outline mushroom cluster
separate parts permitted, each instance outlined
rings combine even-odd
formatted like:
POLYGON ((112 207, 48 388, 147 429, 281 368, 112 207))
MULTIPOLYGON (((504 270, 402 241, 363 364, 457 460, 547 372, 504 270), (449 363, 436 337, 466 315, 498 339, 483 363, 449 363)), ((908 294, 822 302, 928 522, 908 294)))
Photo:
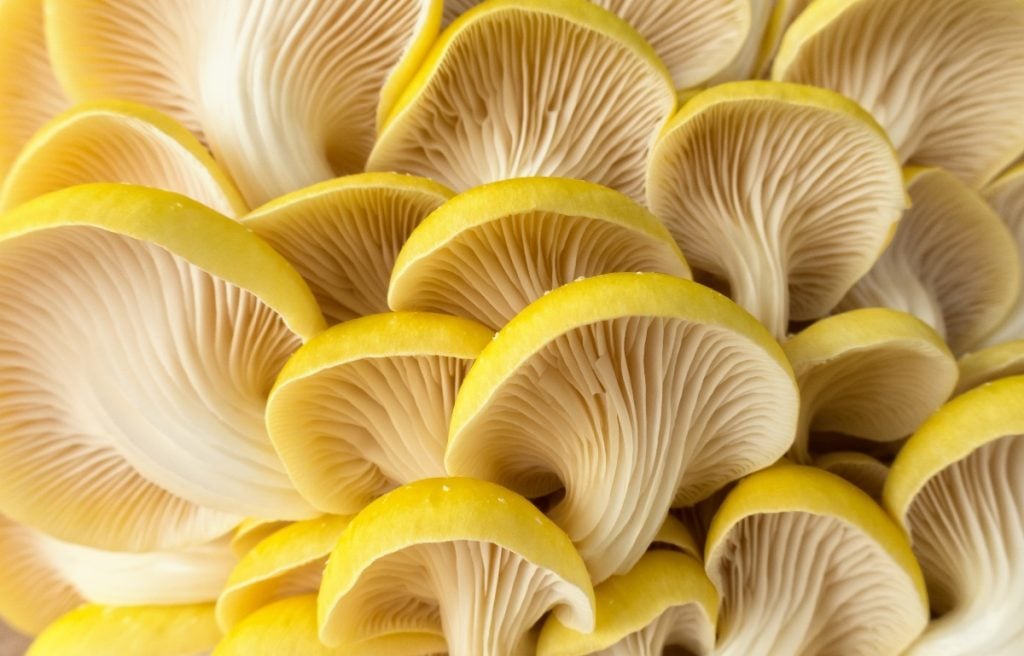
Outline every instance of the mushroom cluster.
POLYGON ((0 652, 27 644, 29 656, 659 656, 1022 656, 1024 640, 1024 1, 1006 0, 0 0, 0 621, 0 652))

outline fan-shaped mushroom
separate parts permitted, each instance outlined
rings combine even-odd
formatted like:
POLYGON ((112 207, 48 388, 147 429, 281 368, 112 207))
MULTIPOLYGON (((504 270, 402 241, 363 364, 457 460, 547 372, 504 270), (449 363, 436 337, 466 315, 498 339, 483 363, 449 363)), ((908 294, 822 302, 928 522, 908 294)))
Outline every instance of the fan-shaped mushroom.
POLYGON ((550 609, 565 626, 585 632, 594 629, 594 594, 583 562, 566 535, 524 498, 495 484, 469 479, 427 479, 397 489, 371 503, 352 520, 329 558, 318 602, 319 636, 326 645, 345 646, 373 636, 382 621, 435 615, 443 629, 451 656, 497 656, 517 653, 531 627, 550 609))
POLYGON ((678 647, 685 653, 700 656, 711 653, 715 637, 715 625, 718 608, 718 595, 697 559, 671 551, 653 550, 643 556, 627 574, 612 577, 595 587, 596 619, 594 632, 585 633, 566 628, 557 618, 551 617, 543 627, 538 644, 537 656, 662 656, 666 647, 678 647))
POLYGON ((47 0, 47 33, 55 69, 65 90, 77 101, 117 98, 149 104, 179 120, 209 144, 218 161, 228 170, 251 206, 324 179, 362 170, 374 140, 376 113, 386 114, 435 37, 441 16, 441 0, 352 0, 347 2, 276 0, 180 0, 47 0))
POLYGON ((65 109, 70 103, 61 88, 51 67, 44 29, 44 0, 3 0, 0 4, 0 66, 0 183, 4 179, 8 168, 22 147, 44 123, 65 109))
POLYGON ((260 542, 279 530, 292 523, 285 520, 272 520, 253 518, 248 518, 239 523, 234 532, 231 541, 232 549, 237 557, 241 558, 260 542))
POLYGON ((496 330, 543 293, 579 278, 617 271, 649 271, 689 278, 691 273, 681 253, 659 219, 620 193, 595 184, 576 180, 552 178, 527 178, 490 183, 456 196, 426 218, 411 235, 396 259, 388 295, 392 309, 436 311, 468 317, 496 330))
POLYGON ((704 498, 728 482, 776 461, 792 444, 797 420, 797 391, 788 362, 770 334, 748 314, 722 296, 695 283, 661 274, 616 273, 590 278, 555 289, 522 311, 485 347, 467 375, 455 403, 445 461, 450 473, 492 480, 529 496, 539 496, 565 486, 565 496, 548 513, 569 534, 584 558, 595 582, 629 571, 653 541, 672 504, 687 505, 704 498))
POLYGON ((650 46, 629 25, 611 13, 584 0, 492 0, 471 9, 443 33, 423 65, 384 122, 367 165, 369 170, 397 170, 433 178, 459 192, 487 182, 523 176, 557 176, 584 179, 609 186, 639 201, 643 196, 643 167, 653 136, 675 107, 675 94, 669 74, 650 46))
POLYGON ((246 553, 231 573, 217 599, 216 611, 219 626, 226 632, 255 611, 279 599, 318 592, 327 557, 336 544, 350 517, 325 516, 291 524, 271 534, 246 553))
POLYGON ((49 626, 33 643, 26 656, 83 656, 97 654, 108 656, 193 656, 204 653, 216 644, 220 636, 214 617, 213 604, 179 606, 108 607, 97 605, 87 605, 71 611, 49 626))
MULTIPOLYGON (((331 648, 320 642, 317 633, 317 595, 310 594, 280 600, 257 611, 242 621, 225 636, 213 652, 212 656, 347 656, 355 652, 347 647, 331 648)), ((387 633, 359 642, 358 653, 394 656, 435 656, 446 652, 446 641, 439 627, 426 628, 420 632, 410 628, 394 633, 387 633)))
POLYGON ((706 547, 706 569, 721 596, 716 654, 726 656, 820 654, 899 654, 920 634, 928 621, 928 601, 921 572, 902 530, 865 493, 840 478, 818 469, 793 465, 779 465, 747 477, 729 494, 713 520, 706 547))
POLYGON ((995 379, 1017 375, 1024 375, 1024 339, 1003 343, 970 353, 961 357, 958 362, 960 374, 956 390, 957 395, 995 379))
MULTIPOLYGON (((1024 164, 1013 167, 981 191, 984 197, 1001 217, 1014 237, 1019 258, 1024 260, 1024 164)), ((996 345, 1007 341, 1024 339, 1024 283, 1022 283, 1013 307, 1005 319, 997 329, 983 340, 982 346, 996 345)))
POLYGON ((892 139, 904 163, 943 167, 971 186, 982 186, 1024 151, 1024 68, 1018 64, 1024 56, 1024 5, 1018 0, 918 0, 838 0, 831 2, 812 2, 786 32, 774 63, 773 78, 830 88, 856 101, 873 114, 892 139))
POLYGON ((389 313, 361 318, 333 327, 305 345, 285 365, 267 403, 266 420, 270 437, 298 490, 316 509, 337 514, 354 514, 379 495, 398 485, 445 474, 443 459, 450 416, 456 393, 467 370, 481 349, 492 340, 493 333, 479 324, 457 317, 424 313, 389 313))
POLYGON ((196 200, 227 216, 235 217, 247 211, 245 205, 231 181, 196 138, 185 128, 165 115, 141 105, 117 101, 104 101, 78 105, 49 122, 32 138, 12 165, 0 191, 0 211, 6 211, 30 199, 58 189, 91 182, 112 182, 136 184, 177 192, 196 200))
POLYGON ((902 449, 893 464, 883 493, 887 509, 905 526, 925 576, 936 619, 909 653, 916 655, 968 656, 977 654, 1013 656, 1024 641, 1024 493, 1024 375, 997 380, 953 399, 921 426, 902 449))
MULTIPOLYGON (((722 69, 736 57, 748 32, 751 11, 750 0, 592 0, 595 4, 611 11, 632 25, 650 44, 669 70, 675 85, 679 90, 697 86, 722 69)), ((473 6, 480 4, 480 0, 444 0, 444 24, 449 24, 473 6)))
POLYGON ((869 272, 856 283, 839 305, 841 309, 881 306, 899 309, 915 315, 933 327, 957 354, 971 349, 1004 320, 1017 297, 1020 283, 1020 266, 1012 235, 997 215, 979 195, 948 173, 939 169, 909 168, 905 174, 912 205, 904 214, 893 240, 869 272))
POLYGON ((42 529, 60 539, 105 549, 152 550, 205 541, 229 531, 245 514, 297 519, 314 514, 292 485, 265 432, 264 404, 275 376, 293 350, 324 327, 311 292, 287 262, 241 225, 177 194, 138 187, 99 184, 74 187, 30 201, 2 218, 0 229, 0 509, 14 519, 42 529))
POLYGON ((332 180, 294 192, 258 208, 243 219, 244 224, 266 240, 292 263, 308 283, 330 324, 388 310, 387 297, 388 284, 399 250, 422 219, 452 196, 451 191, 427 179, 390 173, 367 173, 332 180))
POLYGON ((954 357, 935 331, 913 316, 883 307, 848 312, 820 320, 785 342, 783 348, 792 365, 801 391, 800 425, 790 456, 799 463, 809 463, 811 458, 811 430, 833 431, 873 441, 888 442, 906 437, 949 398, 957 381, 958 369, 954 357))
POLYGON ((207 602, 215 599, 235 562, 227 537, 173 551, 141 553, 104 551, 60 541, 33 529, 0 516, 0 615, 23 631, 36 634, 52 621, 85 602, 126 606, 151 604, 168 605, 207 602))
POLYGON ((904 188, 895 155, 882 130, 854 103, 826 90, 780 83, 749 81, 722 85, 695 95, 662 131, 647 167, 647 204, 666 224, 694 268, 726 280, 733 299, 767 325, 777 338, 784 336, 789 318, 808 321, 827 314, 861 275, 866 273, 886 244, 905 204, 904 188))

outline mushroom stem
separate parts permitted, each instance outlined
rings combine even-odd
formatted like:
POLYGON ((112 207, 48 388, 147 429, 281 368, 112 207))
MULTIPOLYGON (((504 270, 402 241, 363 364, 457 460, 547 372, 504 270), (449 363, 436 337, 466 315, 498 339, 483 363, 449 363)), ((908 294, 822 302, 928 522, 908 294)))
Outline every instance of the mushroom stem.
POLYGON ((776 339, 781 339, 786 336, 789 318, 789 288, 787 268, 771 253, 776 250, 765 247, 744 248, 737 241, 733 242, 737 256, 730 259, 726 268, 732 299, 753 315, 770 330, 776 339))

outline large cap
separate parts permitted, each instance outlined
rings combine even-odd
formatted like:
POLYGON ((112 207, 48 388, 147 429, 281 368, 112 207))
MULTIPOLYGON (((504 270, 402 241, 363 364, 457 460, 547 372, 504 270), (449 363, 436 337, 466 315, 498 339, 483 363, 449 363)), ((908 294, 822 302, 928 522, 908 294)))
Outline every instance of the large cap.
POLYGON ((968 184, 979 187, 1014 160, 1024 148, 1024 68, 1018 64, 1024 56, 1024 5, 1018 0, 916 0, 837 0, 829 2, 812 2, 787 31, 773 66, 773 78, 825 87, 848 96, 871 112, 891 137, 905 163, 943 167, 968 184))
POLYGON ((217 599, 217 622, 226 633, 254 611, 279 599, 317 592, 320 586, 323 569, 329 554, 336 544, 341 533, 350 521, 350 517, 324 516, 291 524, 271 534, 262 540, 243 556, 231 573, 217 599))
POLYGON ((24 632, 36 633, 65 613, 86 602, 123 606, 152 604, 169 605, 208 602, 215 599, 236 561, 227 537, 173 551, 144 552, 140 553, 105 551, 57 540, 39 531, 0 516, 0 571, 4 572, 0 585, 0 615, 24 632))
POLYGON ((925 575, 933 608, 938 616, 910 654, 1014 654, 1024 642, 1024 627, 1020 620, 1024 604, 1024 394, 1024 376, 1014 376, 983 385, 950 401, 913 435, 895 459, 884 492, 885 505, 907 530, 925 575))
POLYGON ((609 578, 595 588, 596 620, 594 631, 587 633, 567 628, 555 617, 548 618, 542 630, 537 651, 538 656, 661 656, 667 648, 676 647, 685 653, 701 656, 711 653, 714 645, 716 620, 718 609, 718 595, 698 560, 679 553, 663 550, 647 552, 627 574, 609 578))
POLYGON ((563 624, 586 633, 594 627, 594 593, 583 562, 565 534, 525 499, 499 485, 470 479, 427 479, 399 488, 373 502, 350 522, 329 559, 319 597, 318 611, 320 638, 328 645, 346 646, 380 634, 382 625, 434 615, 444 630, 451 656, 514 653, 532 626, 550 609, 563 624))
POLYGON ((446 641, 436 622, 425 623, 421 630, 408 626, 394 632, 384 634, 359 642, 358 652, 346 646, 334 648, 325 646, 319 639, 317 633, 317 598, 314 593, 279 600, 255 612, 243 620, 224 636, 211 656, 348 656, 354 653, 371 655, 382 654, 389 656, 435 656, 446 652, 446 641))
POLYGON ((933 327, 957 355, 975 347, 1005 319, 1017 297, 1020 284, 1020 265, 1013 238, 1000 218, 979 195, 948 173, 939 169, 909 168, 906 175, 912 206, 905 212, 892 241, 875 265, 849 292, 840 305, 842 309, 881 306, 902 310, 915 315, 933 327))
POLYGON ((433 178, 459 192, 495 180, 535 175, 580 178, 607 185, 639 201, 643 196, 643 168, 653 136, 675 108, 675 95, 670 76, 648 43, 623 20, 585 0, 490 0, 468 11, 444 32, 384 123, 368 163, 369 170, 397 170, 433 178))
POLYGON ((135 184, 177 192, 198 201, 227 216, 236 217, 247 209, 231 181, 196 138, 184 127, 165 115, 141 105, 117 101, 100 101, 76 106, 47 123, 28 143, 12 166, 0 190, 0 211, 6 211, 30 199, 58 189, 91 182, 111 182, 135 184))
POLYGON ((867 272, 886 244, 906 202, 898 162, 881 128, 853 102, 826 90, 790 84, 752 81, 724 84, 693 96, 663 130, 647 166, 647 204, 666 224, 693 267, 726 281, 732 298, 766 324, 776 337, 784 337, 789 319, 808 320, 826 315, 860 276, 867 272))
POLYGON ((552 518, 572 537, 596 582, 629 571, 653 541, 672 503, 685 506, 704 498, 728 482, 776 461, 792 444, 797 420, 797 390, 786 357, 767 331, 756 320, 726 298, 695 283, 660 274, 617 273, 573 282, 549 293, 518 314, 483 351, 467 375, 453 411, 446 461, 450 473, 492 480, 532 497, 565 487, 565 496, 549 511, 552 518))
POLYGON ((388 295, 392 309, 436 311, 468 317, 497 330, 530 303, 548 291, 579 278, 620 271, 641 271, 665 273, 689 279, 691 273, 681 253, 662 223, 642 207, 616 191, 592 183, 560 178, 525 178, 487 184, 456 196, 426 218, 408 239, 396 261, 388 295))
POLYGON ((199 604, 180 606, 112 607, 97 605, 86 605, 69 612, 47 628, 31 646, 26 656, 138 656, 195 656, 206 652, 216 644, 220 636, 214 617, 213 604, 199 604))
POLYGON ((706 547, 706 569, 722 598, 718 629, 718 654, 725 656, 760 654, 899 654, 920 634, 928 621, 928 601, 920 569, 903 532, 868 495, 840 478, 815 468, 780 464, 746 478, 730 493, 713 520, 706 547))
POLYGON ((313 513, 292 485, 265 432, 264 405, 275 376, 293 350, 323 328, 323 320, 306 285, 284 260, 243 226, 177 194, 123 185, 86 185, 50 194, 20 206, 0 223, 0 431, 0 508, 8 515, 63 539, 107 549, 151 550, 208 540, 229 530, 243 515, 301 518, 313 513))
POLYGON ((427 179, 391 173, 366 173, 335 179, 293 192, 256 209, 244 218, 244 223, 288 259, 309 284, 330 324, 388 310, 387 295, 389 281, 399 250, 422 219, 452 196, 451 191, 427 179))
MULTIPOLYGON (((613 12, 633 26, 650 44, 669 70, 674 84, 679 90, 697 86, 722 69, 734 59, 745 42, 751 19, 752 6, 749 0, 717 0, 710 2, 702 0, 592 0, 595 4, 613 12)), ((448 24, 473 6, 480 4, 480 0, 444 0, 444 23, 448 24)))
POLYGON ((209 144, 218 161, 226 167, 251 206, 330 177, 361 171, 374 141, 377 112, 386 113, 437 33, 441 9, 441 0, 353 0, 348 2, 280 0, 193 2, 162 0, 47 0, 47 33, 55 68, 65 89, 77 101, 117 98, 149 104, 181 121, 209 144))
POLYGON ((297 488, 313 506, 325 512, 351 515, 390 489, 415 480, 446 475, 443 460, 453 402, 468 368, 493 335, 491 331, 469 320, 445 315, 409 312, 373 315, 334 326, 301 348, 285 365, 271 394, 266 413, 268 433, 297 488))
MULTIPOLYGON (((1019 258, 1024 259, 1024 164, 1019 164, 1002 175, 982 191, 983 197, 993 207, 1003 220, 1013 235, 1019 258)), ((983 340, 983 345, 995 345, 1012 340, 1024 339, 1024 292, 1019 290, 1015 303, 1007 316, 997 329, 983 340)), ((1024 282, 1020 286, 1024 290, 1024 282)), ((1024 266, 1021 274, 1024 276, 1024 266)))
POLYGON ((44 123, 65 109, 70 103, 61 88, 51 67, 44 29, 44 0, 3 0, 0 4, 0 58, 0 183, 22 147, 44 123))
POLYGON ((954 357, 935 331, 911 315, 882 307, 851 311, 820 320, 785 342, 783 347, 791 363, 801 390, 801 422, 791 455, 797 462, 808 464, 814 447, 811 431, 836 432, 878 442, 890 442, 906 437, 949 398, 957 381, 958 369, 954 357))

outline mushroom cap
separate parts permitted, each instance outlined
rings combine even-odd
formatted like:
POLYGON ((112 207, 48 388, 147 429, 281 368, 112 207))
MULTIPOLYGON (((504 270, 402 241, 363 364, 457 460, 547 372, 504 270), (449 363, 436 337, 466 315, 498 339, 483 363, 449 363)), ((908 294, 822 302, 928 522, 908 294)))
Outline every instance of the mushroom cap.
POLYGON ((785 33, 794 20, 805 10, 813 0, 761 0, 752 0, 761 4, 773 4, 760 44, 760 48, 755 69, 757 77, 764 78, 770 77, 771 67, 785 33))
POLYGON ((870 455, 853 451, 839 451, 823 455, 815 459, 814 466, 836 475, 855 485, 877 501, 881 503, 884 484, 889 472, 889 467, 881 461, 870 455))
POLYGON ((772 78, 830 88, 858 102, 875 116, 893 140, 903 162, 945 168, 970 186, 981 186, 1014 160, 1024 149, 1024 68, 1018 64, 1024 56, 1024 5, 1018 0, 931 0, 908 2, 901 0, 836 0, 828 2, 812 2, 787 30, 774 63, 772 78))
POLYGON ((919 428, 896 457, 882 494, 887 508, 906 528, 924 573, 934 611, 939 615, 911 653, 988 654, 1015 654, 1024 639, 1024 626, 1019 622, 1024 605, 1024 410, 1024 376, 1013 376, 978 387, 950 401, 919 428))
POLYGON ((452 404, 467 369, 494 333, 470 320, 445 315, 409 312, 372 315, 334 326, 300 348, 284 366, 267 402, 266 421, 268 432, 297 489, 318 510, 339 514, 356 513, 381 494, 399 485, 420 479, 446 475, 443 461, 452 404))
POLYGON ((746 81, 720 85, 693 96, 662 130, 647 166, 647 205, 662 219, 683 250, 691 266, 728 282, 732 298, 767 325, 778 338, 784 336, 789 319, 808 320, 826 315, 860 276, 868 271, 889 240, 907 202, 896 155, 880 127, 856 104, 828 90, 776 82, 746 81))
POLYGON ((30 201, 3 217, 0 230, 0 382, 0 507, 5 514, 61 539, 107 550, 157 550, 209 540, 230 530, 242 516, 258 514, 294 520, 313 514, 291 483, 265 431, 263 412, 274 377, 294 348, 323 328, 323 320, 308 288, 286 261, 244 227, 181 195, 139 187, 98 184, 65 189, 30 201))
POLYGON ((639 201, 643 196, 643 168, 653 136, 675 108, 675 94, 669 73, 647 42, 619 17, 585 0, 489 0, 467 11, 442 33, 432 50, 384 122, 367 164, 368 170, 396 170, 430 177, 460 192, 487 182, 524 176, 556 176, 584 179, 609 186, 639 201))
POLYGON ((351 0, 346 2, 277 0, 206 2, 175 2, 168 0, 47 0, 47 34, 54 66, 64 88, 76 101, 121 98, 153 106, 183 123, 208 144, 219 162, 226 168, 251 206, 325 179, 362 170, 374 141, 378 113, 385 114, 420 62, 437 33, 441 12, 441 0, 351 0))
POLYGON ((960 374, 955 393, 960 394, 988 382, 1001 378, 1024 374, 1024 340, 1010 341, 964 355, 958 361, 960 374))
POLYGON ((262 540, 243 556, 231 573, 217 599, 216 611, 218 624, 225 633, 260 608, 280 599, 318 591, 327 557, 352 517, 324 516, 290 524, 262 540))
POLYGON ((697 542, 687 525, 669 513, 652 543, 651 548, 665 548, 672 549, 701 561, 703 555, 702 549, 698 547, 697 542))
POLYGON ((318 602, 319 637, 327 645, 353 644, 389 620, 393 623, 426 614, 441 615, 450 653, 455 656, 485 653, 484 644, 502 653, 511 652, 533 625, 549 608, 565 625, 585 632, 594 629, 594 594, 584 563, 566 535, 523 497, 491 483, 465 478, 427 479, 403 486, 372 502, 351 521, 328 560, 318 602))
POLYGON ((705 83, 710 86, 736 80, 742 80, 757 77, 758 71, 762 68, 761 59, 763 44, 766 40, 775 38, 774 33, 777 29, 776 16, 788 2, 784 0, 747 0, 747 7, 746 29, 739 47, 729 62, 705 83))
POLYGON ((238 524, 231 539, 231 545, 236 557, 241 558, 260 542, 279 530, 292 523, 285 520, 273 520, 254 518, 247 518, 238 524))
MULTIPOLYGON (((212 656, 346 656, 354 652, 346 648, 329 648, 320 642, 317 635, 317 598, 314 593, 280 600, 256 611, 229 631, 213 651, 212 656)), ((421 632, 409 631, 382 635, 359 643, 359 653, 393 656, 432 656, 446 651, 446 642, 440 631, 425 627, 421 632)))
POLYGON ((885 308, 870 308, 838 314, 818 321, 785 342, 783 348, 792 366, 801 390, 801 426, 789 457, 806 464, 811 458, 811 431, 833 431, 873 441, 894 441, 909 435, 950 397, 959 374, 954 356, 936 332, 914 316, 885 308))
POLYGON ((1016 299, 1020 285, 1020 265, 1013 238, 1000 218, 977 193, 941 169, 907 168, 906 179, 912 205, 904 214, 892 241, 870 271, 856 283, 839 305, 841 309, 880 306, 903 310, 917 316, 934 328, 957 354, 974 348, 1005 319, 1016 299))
POLYGON ((78 105, 56 117, 40 129, 25 146, 11 167, 0 189, 0 211, 6 211, 26 201, 54 190, 91 182, 113 182, 140 185, 176 192, 198 201, 227 216, 234 217, 246 212, 246 206, 231 181, 198 140, 183 126, 160 112, 138 104, 120 101, 99 101, 78 105))
POLYGON ((798 394, 788 361, 769 333, 751 316, 723 296, 695 283, 662 274, 616 273, 573 282, 543 296, 510 321, 486 347, 468 373, 456 399, 445 460, 449 473, 492 480, 533 498, 565 486, 567 494, 549 513, 572 538, 596 582, 631 569, 654 539, 671 505, 693 504, 731 481, 776 461, 791 445, 796 427, 798 394))
POLYGON ((387 296, 392 309, 442 312, 471 318, 497 331, 516 314, 548 291, 579 278, 619 271, 649 271, 690 278, 690 271, 680 251, 661 222, 641 206, 614 190, 584 181, 555 178, 522 178, 487 184, 457 195, 431 214, 412 233, 396 259, 387 296))
POLYGON ((388 310, 387 297, 389 281, 396 257, 415 227, 429 214, 453 195, 450 190, 425 178, 391 173, 364 173, 331 180, 287 194, 251 212, 242 222, 289 260, 309 284, 330 324, 388 310))
MULTIPOLYGON (((611 11, 630 24, 652 47, 668 69, 677 89, 686 89, 697 86, 722 69, 737 56, 749 29, 751 9, 749 0, 593 0, 594 4, 611 11)), ((480 4, 480 0, 444 0, 444 25, 449 24, 472 7, 480 4)))
POLYGON ((102 654, 106 656, 192 656, 208 651, 221 638, 214 616, 213 604, 194 605, 172 606, 111 607, 97 605, 85 605, 68 613, 49 626, 33 643, 25 656, 66 656, 70 654, 102 654))
MULTIPOLYGON (((1019 164, 1002 175, 981 191, 986 200, 1001 217, 1013 235, 1019 259, 1024 260, 1024 164, 1019 164)), ((1013 340, 1024 339, 1024 292, 1019 291, 1013 307, 998 329, 988 335, 982 342, 981 346, 990 346, 1013 340)), ((1024 289, 1024 282, 1020 287, 1024 289)))
POLYGON ((44 123, 68 107, 70 103, 60 86, 51 66, 44 29, 44 0, 3 0, 0 4, 0 58, 0 183, 4 178, 9 167, 23 146, 44 123))
POLYGON ((928 619, 928 599, 920 569, 903 532, 867 494, 841 478, 815 468, 783 464, 759 472, 740 482, 725 500, 711 524, 705 551, 705 568, 722 597, 718 625, 719 641, 717 655, 786 653, 899 654, 923 631, 928 619))
POLYGON ((627 574, 612 577, 595 587, 596 619, 594 632, 586 633, 567 628, 554 617, 548 618, 542 629, 537 651, 538 656, 586 656, 590 654, 612 655, 661 654, 664 647, 671 645, 683 648, 689 653, 699 655, 708 654, 713 650, 718 606, 718 594, 702 568, 700 561, 689 556, 666 550, 652 550, 643 556, 627 574))

